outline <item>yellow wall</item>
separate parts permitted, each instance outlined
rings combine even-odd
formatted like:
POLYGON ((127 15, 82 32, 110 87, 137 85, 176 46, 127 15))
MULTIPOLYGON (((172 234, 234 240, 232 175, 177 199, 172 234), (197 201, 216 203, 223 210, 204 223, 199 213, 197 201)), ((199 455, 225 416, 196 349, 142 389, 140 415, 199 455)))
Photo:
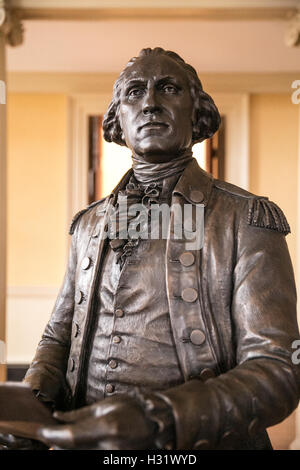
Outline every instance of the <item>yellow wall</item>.
POLYGON ((65 266, 66 257, 67 201, 67 157, 66 153, 67 125, 67 99, 65 95, 51 94, 16 94, 9 94, 8 101, 8 279, 8 285, 19 286, 56 286, 61 282, 65 266))
MULTIPOLYGON (((297 215, 297 189, 298 167, 298 144, 299 106, 292 104, 290 94, 265 94, 251 96, 250 107, 251 112, 250 119, 250 190, 257 194, 267 196, 281 207, 285 214, 291 227, 291 233, 287 237, 287 239, 294 268, 296 272, 297 215)), ((295 432, 295 414, 292 414, 289 418, 268 430, 274 449, 287 449, 294 438, 295 432)))
POLYGON ((279 205, 284 212, 291 227, 291 234, 286 236, 295 270, 296 263, 297 219, 297 189, 298 167, 298 144, 299 106, 291 103, 291 94, 264 94, 251 96, 250 135, 250 190, 257 194, 268 197, 279 205))

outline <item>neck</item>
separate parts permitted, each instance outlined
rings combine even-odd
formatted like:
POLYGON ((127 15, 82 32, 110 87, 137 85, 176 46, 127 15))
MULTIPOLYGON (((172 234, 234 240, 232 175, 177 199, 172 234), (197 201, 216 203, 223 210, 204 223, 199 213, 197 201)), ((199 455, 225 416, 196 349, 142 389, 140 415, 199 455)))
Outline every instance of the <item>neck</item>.
POLYGON ((142 157, 135 155, 132 156, 133 166, 134 175, 138 182, 143 183, 148 183, 162 180, 170 176, 178 174, 178 176, 182 173, 185 168, 193 159, 191 150, 189 149, 183 154, 175 157, 166 161, 152 161, 154 162, 147 161, 142 157))

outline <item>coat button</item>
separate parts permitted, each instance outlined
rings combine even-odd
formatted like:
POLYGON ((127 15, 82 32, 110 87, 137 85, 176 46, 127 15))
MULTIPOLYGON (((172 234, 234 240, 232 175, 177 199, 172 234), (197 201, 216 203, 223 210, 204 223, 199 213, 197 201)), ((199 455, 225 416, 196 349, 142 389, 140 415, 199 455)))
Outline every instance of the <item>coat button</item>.
POLYGON ((83 301, 84 297, 84 295, 82 291, 77 291, 77 292, 75 296, 75 301, 78 305, 79 304, 83 301))
POLYGON ((204 195, 201 191, 197 190, 192 190, 190 194, 190 197, 193 202, 198 203, 202 202, 204 199, 204 195))
POLYGON ((118 309, 115 310, 115 313, 116 317, 120 318, 124 316, 124 312, 123 310, 118 308, 118 309))
POLYGON ((198 293, 196 289, 192 288, 184 288, 182 292, 182 299, 187 302, 194 302, 198 297, 198 293))
POLYGON ((210 446, 210 445, 209 441, 205 439, 201 439, 194 444, 193 449, 196 450, 208 450, 210 446))
POLYGON ((182 265, 187 267, 193 265, 195 260, 195 257, 193 253, 189 252, 185 252, 180 255, 179 260, 182 265))
POLYGON ((113 385, 109 383, 107 385, 106 383, 105 390, 107 393, 112 393, 115 389, 114 385, 113 385))
POLYGON ((118 344, 121 342, 121 337, 119 336, 114 336, 113 339, 113 343, 118 344))
POLYGON ((202 370, 200 374, 200 378, 204 381, 208 380, 208 379, 216 377, 215 376, 215 374, 213 370, 208 368, 206 368, 202 370))
POLYGON ((75 367, 75 362, 73 358, 70 358, 69 361, 69 371, 72 372, 74 371, 75 367))
POLYGON ((87 257, 85 257, 82 262, 82 268, 83 270, 87 270, 91 265, 91 258, 87 257))
POLYGON ((115 369, 117 366, 118 365, 116 361, 112 359, 113 360, 110 360, 108 364, 110 368, 115 369))
POLYGON ((190 337, 191 342, 195 345, 201 345, 205 340, 205 336, 204 332, 198 329, 196 329, 191 332, 190 337))

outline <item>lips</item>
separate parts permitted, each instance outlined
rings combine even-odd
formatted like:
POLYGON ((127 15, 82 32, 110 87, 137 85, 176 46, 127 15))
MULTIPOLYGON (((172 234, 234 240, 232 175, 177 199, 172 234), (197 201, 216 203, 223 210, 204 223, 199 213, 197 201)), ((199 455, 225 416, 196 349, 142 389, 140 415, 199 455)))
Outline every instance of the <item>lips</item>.
POLYGON ((154 128, 152 129, 159 128, 166 128, 170 126, 167 123, 155 121, 150 121, 142 125, 139 129, 139 130, 144 129, 149 129, 154 128))

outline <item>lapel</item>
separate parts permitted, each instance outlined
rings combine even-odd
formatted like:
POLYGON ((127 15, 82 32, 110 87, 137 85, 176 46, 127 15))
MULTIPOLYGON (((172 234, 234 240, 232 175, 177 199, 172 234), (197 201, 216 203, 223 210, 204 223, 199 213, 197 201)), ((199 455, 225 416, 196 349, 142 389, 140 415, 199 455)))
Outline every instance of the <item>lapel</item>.
MULTIPOLYGON (((203 305, 200 268, 202 252, 201 247, 191 248, 184 235, 180 238, 176 238, 175 234, 176 222, 176 211, 178 207, 182 217, 185 212, 185 205, 192 206, 190 225, 198 237, 199 231, 197 216, 198 205, 201 205, 203 212, 207 205, 211 194, 213 183, 213 177, 201 169, 195 159, 186 168, 175 187, 172 194, 172 200, 170 224, 166 250, 166 279, 170 318, 176 349, 183 374, 186 381, 199 376, 201 369, 216 369, 216 360, 211 344, 210 332, 206 324, 203 305)), ((185 225, 187 221, 182 219, 181 225, 185 225)))

